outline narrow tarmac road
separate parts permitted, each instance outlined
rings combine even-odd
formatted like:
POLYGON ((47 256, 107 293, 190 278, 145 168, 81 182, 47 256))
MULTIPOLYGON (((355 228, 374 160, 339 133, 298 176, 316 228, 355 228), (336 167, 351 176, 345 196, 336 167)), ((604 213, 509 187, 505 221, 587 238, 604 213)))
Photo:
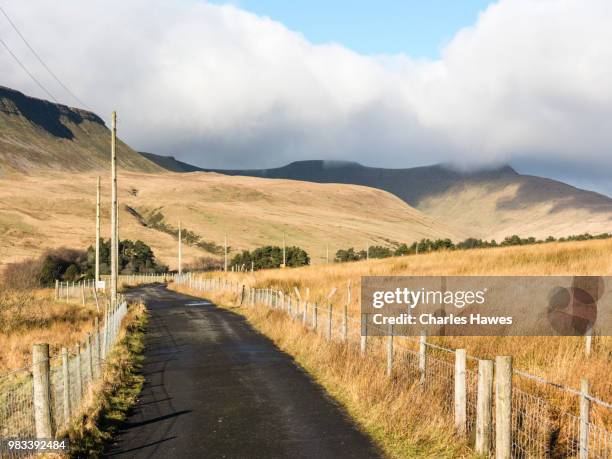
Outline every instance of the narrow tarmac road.
POLYGON ((163 286, 147 286, 133 291, 131 295, 144 295, 151 315, 147 331, 143 373, 146 379, 140 398, 124 426, 106 452, 105 457, 154 458, 343 458, 372 458, 381 456, 368 437, 356 429, 345 413, 294 362, 291 357, 281 351, 268 339, 256 331, 240 316, 201 299, 166 290, 163 286))

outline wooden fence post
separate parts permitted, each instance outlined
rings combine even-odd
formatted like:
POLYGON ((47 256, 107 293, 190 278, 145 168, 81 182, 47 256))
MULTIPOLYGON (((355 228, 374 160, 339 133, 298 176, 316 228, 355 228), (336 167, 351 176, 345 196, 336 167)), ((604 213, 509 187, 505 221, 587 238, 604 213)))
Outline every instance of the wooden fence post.
POLYGON ((68 425, 70 420, 72 411, 71 406, 70 390, 71 384, 70 378, 69 363, 69 358, 68 351, 65 347, 61 349, 62 361, 63 390, 63 404, 64 420, 66 425, 68 425))
POLYGON ((96 316, 94 319, 94 345, 95 359, 96 365, 95 363, 96 374, 99 378, 102 372, 101 361, 101 344, 100 331, 99 318, 96 316))
POLYGON ((425 385, 427 360, 426 343, 426 335, 423 330, 420 335, 419 342, 419 366, 420 384, 425 385))
POLYGON ((55 300, 58 300, 59 298, 59 280, 56 279, 55 282, 55 300))
POLYGON ((93 382, 94 376, 93 360, 92 337, 91 333, 88 333, 87 338, 87 352, 88 368, 88 380, 90 387, 93 382))
POLYGON ((348 338, 348 306, 346 303, 343 308, 342 325, 342 340, 343 342, 347 342, 348 338))
POLYGON ((33 403, 35 423, 36 437, 40 439, 43 438, 49 439, 53 438, 52 417, 51 407, 50 378, 49 344, 34 344, 32 353, 33 367, 33 403))
POLYGON ((386 373, 387 377, 391 377, 393 373, 393 325, 389 324, 388 328, 387 349, 387 364, 386 373))
POLYGON ((368 334, 367 319, 367 315, 363 312, 361 315, 361 325, 360 348, 360 352, 362 356, 365 356, 367 349, 367 338, 368 334))
POLYGON ((497 356, 495 366, 495 386, 496 390, 495 397, 495 422, 496 426, 495 447, 496 459, 510 459, 511 455, 512 439, 512 356, 497 356))
POLYGON ((318 309, 318 305, 319 304, 315 303, 313 309, 312 326, 315 332, 317 331, 317 321, 318 309))
POLYGON ((76 373, 76 390, 78 397, 79 402, 81 401, 83 392, 82 373, 81 349, 80 343, 76 343, 76 354, 75 358, 76 370, 75 375, 76 373))
POLYGON ((461 434, 465 434, 467 423, 467 402, 466 379, 466 365, 467 355, 465 349, 456 349, 455 354, 454 391, 454 417, 456 430, 461 434))
POLYGON ((488 457, 490 451, 492 427, 492 405, 493 383, 493 361, 489 360, 479 360, 477 390, 477 408, 475 449, 477 454, 481 454, 488 457))
POLYGON ((327 340, 331 342, 332 334, 332 322, 333 318, 332 313, 332 305, 330 302, 328 305, 328 317, 327 336, 327 340))
POLYGON ((588 459, 589 455, 589 429, 590 407, 590 401, 588 397, 589 393, 589 381, 585 378, 581 378, 581 385, 580 408, 580 419, 579 442, 579 459, 588 459))

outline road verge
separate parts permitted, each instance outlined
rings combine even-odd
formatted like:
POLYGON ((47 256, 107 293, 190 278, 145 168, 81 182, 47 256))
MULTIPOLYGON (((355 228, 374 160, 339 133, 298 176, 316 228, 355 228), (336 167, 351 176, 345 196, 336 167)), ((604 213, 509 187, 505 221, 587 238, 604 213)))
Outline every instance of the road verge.
POLYGON ((125 319, 120 339, 110 354, 105 366, 104 375, 98 387, 94 388, 92 400, 85 412, 74 421, 67 433, 71 444, 70 457, 100 457, 108 441, 112 439, 114 434, 120 426, 130 408, 136 401, 142 387, 144 379, 138 372, 142 364, 142 353, 144 346, 144 331, 147 321, 147 314, 145 306, 141 304, 132 304, 125 319))

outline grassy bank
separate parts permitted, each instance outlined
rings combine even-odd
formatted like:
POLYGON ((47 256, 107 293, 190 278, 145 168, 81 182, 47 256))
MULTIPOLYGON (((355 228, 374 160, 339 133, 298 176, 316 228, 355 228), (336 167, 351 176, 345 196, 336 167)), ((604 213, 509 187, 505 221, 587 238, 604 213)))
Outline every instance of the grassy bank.
POLYGON ((83 413, 73 421, 72 426, 67 433, 71 443, 70 457, 78 458, 100 457, 106 444, 110 441, 125 418, 130 407, 134 404, 141 389, 144 379, 138 372, 142 364, 142 352, 144 345, 144 330, 147 320, 147 315, 144 306, 139 304, 131 306, 125 319, 120 338, 110 354, 105 367, 103 378, 94 389, 92 398, 85 406, 83 413))

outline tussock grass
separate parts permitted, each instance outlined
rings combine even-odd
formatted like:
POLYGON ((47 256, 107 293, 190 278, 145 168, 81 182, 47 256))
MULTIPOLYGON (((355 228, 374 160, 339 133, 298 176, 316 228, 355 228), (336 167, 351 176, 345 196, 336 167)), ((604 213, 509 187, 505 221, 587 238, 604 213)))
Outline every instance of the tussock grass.
POLYGON ((48 289, 42 289, 29 291, 19 290, 10 290, 0 286, 0 349, 0 374, 9 370, 26 366, 31 364, 31 350, 34 343, 46 342, 50 344, 52 356, 56 354, 61 347, 70 347, 84 340, 88 332, 92 331, 94 318, 97 314, 95 305, 87 303, 84 308, 81 302, 67 302, 54 300, 52 291, 48 289))

